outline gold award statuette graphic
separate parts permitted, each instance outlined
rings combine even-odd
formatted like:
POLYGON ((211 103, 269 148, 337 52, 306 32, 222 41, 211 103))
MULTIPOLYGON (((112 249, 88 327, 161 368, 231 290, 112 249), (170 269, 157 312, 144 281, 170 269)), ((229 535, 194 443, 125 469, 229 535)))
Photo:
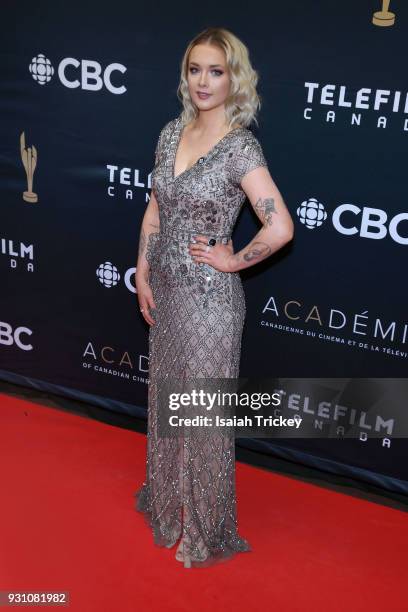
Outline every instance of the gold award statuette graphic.
POLYGON ((372 19, 372 24, 380 26, 390 26, 394 25, 395 21, 395 13, 389 11, 390 0, 382 0, 382 9, 374 13, 372 19))
POLYGON ((22 131, 20 138, 20 142, 21 156, 24 167, 26 172, 27 178, 27 191, 23 191, 23 199, 27 202, 34 203, 38 202, 38 195, 32 191, 33 183, 33 179, 34 173, 37 163, 37 151, 34 145, 30 147, 25 147, 25 135, 22 131))

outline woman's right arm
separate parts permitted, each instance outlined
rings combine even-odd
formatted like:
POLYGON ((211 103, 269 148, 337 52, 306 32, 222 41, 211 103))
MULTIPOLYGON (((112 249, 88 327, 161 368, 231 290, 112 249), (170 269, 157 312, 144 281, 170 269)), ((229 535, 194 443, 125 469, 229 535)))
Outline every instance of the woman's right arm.
POLYGON ((150 265, 146 258, 146 253, 151 239, 157 237, 152 234, 157 234, 160 230, 159 210, 157 201, 153 189, 150 196, 150 200, 145 212, 141 227, 139 242, 138 255, 135 278, 140 309, 143 309, 142 315, 149 325, 153 325, 155 322, 150 313, 150 308, 156 308, 149 282, 149 273, 150 265))

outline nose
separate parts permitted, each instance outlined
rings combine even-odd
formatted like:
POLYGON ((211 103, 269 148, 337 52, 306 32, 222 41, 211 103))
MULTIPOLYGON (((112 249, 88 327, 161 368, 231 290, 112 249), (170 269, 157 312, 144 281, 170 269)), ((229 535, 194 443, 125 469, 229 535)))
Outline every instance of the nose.
POLYGON ((207 87, 206 80, 204 73, 202 73, 199 84, 200 87, 207 87))

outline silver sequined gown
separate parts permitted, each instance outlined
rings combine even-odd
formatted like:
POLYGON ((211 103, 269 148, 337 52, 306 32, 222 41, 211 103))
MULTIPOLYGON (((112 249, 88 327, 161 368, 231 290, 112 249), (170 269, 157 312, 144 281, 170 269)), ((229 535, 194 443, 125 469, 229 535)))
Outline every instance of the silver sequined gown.
POLYGON ((170 377, 182 379, 201 378, 235 378, 239 376, 241 340, 246 310, 245 298, 239 273, 220 272, 206 264, 194 262, 187 248, 195 232, 215 238, 225 244, 230 238, 237 218, 246 197, 240 185, 243 175, 257 167, 267 165, 260 143, 248 128, 238 128, 231 131, 189 169, 174 177, 174 162, 182 130, 181 115, 164 125, 158 140, 152 182, 160 213, 160 232, 151 236, 146 257, 150 265, 150 283, 157 309, 153 314, 156 322, 149 330, 149 376, 146 480, 136 493, 136 509, 142 512, 153 531, 155 543, 160 546, 171 545, 183 534, 185 551, 190 554, 193 566, 204 567, 231 557, 234 553, 252 550, 249 543, 238 534, 235 483, 235 441, 233 428, 211 436, 159 437, 157 430, 157 393, 160 380, 170 377))

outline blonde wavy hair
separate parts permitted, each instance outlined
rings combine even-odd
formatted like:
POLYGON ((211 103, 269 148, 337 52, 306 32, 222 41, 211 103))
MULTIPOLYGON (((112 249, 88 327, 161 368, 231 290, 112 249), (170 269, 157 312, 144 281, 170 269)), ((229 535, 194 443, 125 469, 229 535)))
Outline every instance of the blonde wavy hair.
POLYGON ((183 126, 190 122, 198 116, 198 109, 191 99, 188 86, 188 66, 190 53, 194 46, 201 44, 210 44, 218 47, 224 52, 231 81, 230 93, 225 103, 226 117, 230 130, 235 123, 243 127, 248 127, 253 121, 258 125, 256 114, 261 106, 261 99, 255 88, 258 82, 258 73, 253 68, 250 61, 248 49, 243 42, 227 29, 214 27, 209 27, 194 37, 187 47, 181 62, 181 76, 177 91, 177 95, 182 104, 181 121, 183 126))

